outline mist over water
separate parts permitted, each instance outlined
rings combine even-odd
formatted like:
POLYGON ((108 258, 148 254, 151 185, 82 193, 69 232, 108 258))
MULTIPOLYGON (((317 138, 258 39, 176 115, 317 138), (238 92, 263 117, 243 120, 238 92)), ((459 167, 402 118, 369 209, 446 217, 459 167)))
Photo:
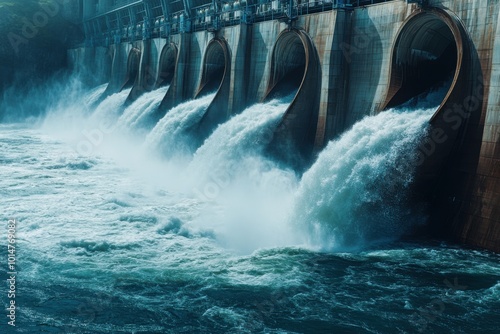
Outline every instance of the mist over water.
MULTIPOLYGON (((76 81, 70 85, 57 85, 41 104, 48 106, 42 122, 30 120, 0 125, 0 197, 5 216, 18 219, 19 310, 20 332, 115 333, 216 333, 449 332, 458 326, 467 331, 473 325, 486 332, 495 329, 499 305, 500 266, 497 255, 426 241, 411 243, 393 241, 426 219, 424 213, 404 196, 412 181, 414 154, 434 109, 431 95, 422 105, 391 110, 363 119, 327 146, 303 176, 274 162, 265 149, 291 101, 291 96, 251 106, 219 126, 199 147, 194 147, 188 134, 195 129, 213 99, 213 94, 174 106, 149 133, 140 120, 156 110, 168 87, 147 93, 128 106, 124 105, 130 89, 107 97, 95 106, 107 86, 85 89, 76 81), (437 301, 445 305, 432 320, 424 313, 437 301)), ((10 329, 0 323, 0 333, 10 329)))
POLYGON ((105 91, 108 85, 109 84, 103 84, 101 85, 96 87, 90 90, 86 95, 85 101, 84 101, 87 106, 90 107, 94 106, 95 102, 96 104, 100 98, 105 91))
POLYGON ((46 81, 43 85, 35 80, 30 81, 25 78, 21 81, 17 81, 5 90, 0 98, 0 121, 3 123, 27 122, 33 124, 42 120, 49 111, 56 109, 60 106, 65 105, 74 105, 76 101, 80 102, 82 94, 86 94, 87 90, 78 78, 64 74, 59 74, 46 81))
POLYGON ((293 97, 293 95, 252 106, 220 125, 199 148, 193 147, 190 137, 216 94, 211 94, 181 104, 168 111, 145 138, 132 132, 140 127, 140 119, 155 111, 169 87, 164 87, 143 95, 126 108, 124 104, 132 89, 127 89, 109 96, 93 107, 106 88, 104 84, 82 95, 83 106, 78 100, 72 106, 64 102, 49 112, 45 120, 44 129, 73 145, 78 156, 107 157, 152 184, 160 184, 172 191, 191 196, 202 208, 203 214, 185 225, 213 236, 227 248, 248 253, 262 247, 297 245, 326 250, 362 248, 379 239, 396 239, 416 225, 425 222, 425 213, 412 209, 405 196, 414 174, 416 148, 425 133, 426 125, 436 108, 427 108, 440 99, 441 92, 433 93, 420 101, 427 109, 403 107, 363 119, 336 141, 331 142, 320 155, 318 159, 302 177, 290 169, 284 169, 263 153, 293 97))
POLYGON ((219 238, 225 246, 245 252, 250 252, 261 247, 270 247, 290 245, 293 238, 285 217, 290 208, 290 192, 296 187, 297 181, 293 171, 280 169, 269 157, 263 156, 263 151, 270 142, 273 134, 294 96, 288 96, 281 99, 275 99, 265 103, 253 105, 219 126, 195 153, 186 170, 189 177, 188 184, 193 184, 196 196, 201 199, 209 202, 212 206, 201 221, 203 226, 213 226, 219 238))
POLYGON ((113 94, 108 97, 96 107, 95 111, 92 113, 91 118, 92 120, 99 121, 103 120, 107 122, 107 121, 112 120, 115 122, 118 120, 124 109, 124 104, 132 89, 133 88, 129 88, 121 91, 117 93, 113 94))
MULTIPOLYGON (((185 230, 190 228, 200 233, 211 236, 223 246, 238 252, 249 253, 259 248, 292 245, 332 251, 346 249, 362 249, 373 242, 395 240, 417 226, 425 223, 426 215, 421 208, 408 202, 407 193, 413 179, 417 147, 426 132, 426 125, 443 95, 443 89, 422 95, 404 106, 364 118, 338 139, 327 146, 317 160, 302 177, 292 170, 281 167, 263 153, 294 95, 251 106, 218 127, 199 148, 193 146, 192 134, 216 94, 210 94, 181 104, 168 111, 145 138, 130 132, 138 127, 137 120, 155 111, 169 87, 164 87, 142 96, 128 107, 123 107, 131 89, 114 94, 103 100, 85 121, 86 127, 82 132, 97 154, 111 157, 125 168, 129 168, 150 182, 164 185, 171 191, 192 197, 204 213, 188 222, 182 222, 185 230), (123 156, 123 147, 128 147, 123 156)), ((84 100, 95 101, 99 92, 104 89, 101 85, 85 95, 84 100)), ((67 123, 67 119, 57 119, 61 115, 56 112, 48 123, 67 123)), ((174 214, 172 220, 180 222, 174 214)))

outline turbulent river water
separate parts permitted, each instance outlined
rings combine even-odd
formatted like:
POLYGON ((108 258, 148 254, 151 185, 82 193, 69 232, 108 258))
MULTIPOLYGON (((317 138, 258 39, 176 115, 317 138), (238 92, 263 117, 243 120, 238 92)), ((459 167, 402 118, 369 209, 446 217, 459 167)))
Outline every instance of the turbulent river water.
MULTIPOLYGON (((412 181, 412 155, 426 130, 426 123, 436 108, 425 105, 391 110, 363 119, 335 141, 330 143, 303 176, 273 161, 264 151, 292 97, 256 104, 222 124, 198 147, 193 147, 191 137, 214 95, 186 102, 167 112, 153 129, 140 123, 157 108, 168 87, 144 95, 130 106, 122 108, 129 90, 110 96, 96 105, 106 86, 83 91, 78 85, 69 85, 51 100, 42 116, 0 124, 0 205, 5 237, 8 219, 16 219, 16 332, 23 333, 495 333, 500 325, 500 256, 427 239, 409 239, 406 234, 425 223, 426 211, 404 196, 412 181)), ((14 332, 5 314, 0 324, 0 333, 14 332)), ((7 278, 7 255, 1 267, 2 277, 7 278)), ((1 298, 7 306, 7 288, 1 298)))

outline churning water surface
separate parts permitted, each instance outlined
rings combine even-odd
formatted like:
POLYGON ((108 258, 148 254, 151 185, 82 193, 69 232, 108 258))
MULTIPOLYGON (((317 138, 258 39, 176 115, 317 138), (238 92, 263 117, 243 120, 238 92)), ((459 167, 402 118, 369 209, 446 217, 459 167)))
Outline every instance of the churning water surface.
MULTIPOLYGON (((331 142, 302 176, 265 155, 265 149, 292 97, 256 104, 222 124, 198 147, 193 147, 190 136, 205 113, 214 95, 186 102, 168 111, 149 134, 139 131, 140 119, 152 113, 169 87, 150 93, 123 109, 129 90, 113 95, 91 108, 106 87, 78 93, 79 100, 65 99, 67 92, 60 91, 61 98, 50 103, 42 119, 0 125, 0 202, 5 224, 8 217, 17 219, 17 333, 495 333, 500 323, 500 267, 498 255, 429 241, 402 242, 397 239, 425 221, 425 211, 404 196, 412 180, 412 154, 426 130, 426 124, 435 108, 403 108, 364 118, 336 140, 331 142)), ((0 324, 0 333, 12 331, 5 318, 0 324)))

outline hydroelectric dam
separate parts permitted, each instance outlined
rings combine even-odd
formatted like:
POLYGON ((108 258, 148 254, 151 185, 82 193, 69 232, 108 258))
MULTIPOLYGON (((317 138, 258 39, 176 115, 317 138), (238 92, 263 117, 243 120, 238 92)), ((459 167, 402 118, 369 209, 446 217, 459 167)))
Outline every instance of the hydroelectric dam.
MULTIPOLYGON (((72 68, 94 85, 108 84, 99 100, 116 93, 130 91, 125 103, 130 104, 148 92, 168 86, 158 108, 150 115, 150 122, 156 123, 175 106, 211 92, 215 94, 195 131, 201 143, 219 126, 252 105, 292 93, 292 99, 274 132, 268 150, 287 164, 301 168, 309 165, 330 140, 336 139, 364 117, 401 105, 437 87, 445 87, 439 106, 429 120, 430 128, 411 162, 417 170, 412 193, 416 201, 423 200, 430 205, 429 227, 436 233, 472 246, 500 251, 500 72, 500 4, 496 1, 446 0, 309 0, 262 0, 218 1, 196 0, 94 0, 66 2, 85 30, 85 41, 68 51, 72 68)), ((377 187, 384 188, 388 184, 380 183, 377 187)))

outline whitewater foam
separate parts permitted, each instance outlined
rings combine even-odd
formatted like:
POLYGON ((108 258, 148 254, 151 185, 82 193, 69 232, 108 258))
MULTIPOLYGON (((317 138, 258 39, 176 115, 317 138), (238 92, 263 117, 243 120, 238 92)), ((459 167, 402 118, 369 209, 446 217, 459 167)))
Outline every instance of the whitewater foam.
POLYGON ((111 95, 107 97, 97 106, 95 110, 92 114, 91 119, 100 120, 104 119, 105 120, 116 121, 117 116, 122 112, 124 104, 131 91, 131 88, 125 89, 120 92, 111 95))
POLYGON ((193 149, 189 135, 189 129, 195 126, 202 118, 205 112, 215 96, 215 93, 203 96, 197 99, 188 101, 177 106, 168 111, 149 134, 146 138, 145 142, 145 146, 151 149, 155 149, 161 151, 164 156, 170 157, 177 154, 183 155, 191 153, 193 149))
POLYGON ((239 168, 243 160, 249 157, 260 157, 262 153, 262 149, 271 141, 274 132, 286 109, 294 96, 289 96, 282 99, 275 99, 263 104, 256 104, 248 108, 241 113, 233 117, 225 123, 220 125, 195 153, 189 168, 191 175, 211 173, 218 170, 224 170, 231 173, 239 168))
POLYGON ((85 104, 89 107, 93 106, 99 99, 105 91, 108 85, 109 84, 103 84, 92 89, 87 93, 84 99, 85 104))
POLYGON ((295 205, 291 217, 305 234, 306 243, 312 246, 329 249, 337 249, 345 247, 357 247, 374 240, 388 238, 398 238, 421 218, 407 206, 406 192, 413 179, 414 170, 416 165, 416 148, 426 132, 428 121, 434 112, 435 108, 421 110, 407 111, 389 110, 372 117, 366 117, 355 125, 338 139, 332 142, 322 151, 314 165, 303 175, 295 201, 295 205))
POLYGON ((270 141, 291 100, 291 96, 280 100, 276 99, 263 104, 253 105, 219 126, 196 152, 186 171, 189 178, 184 182, 192 185, 195 196, 207 204, 203 216, 197 219, 195 225, 212 228, 220 242, 230 248, 243 252, 250 252, 260 247, 273 247, 287 244, 291 241, 289 226, 285 223, 284 215, 290 208, 290 194, 296 183, 295 174, 291 171, 278 168, 270 159, 263 156, 263 150, 270 141))
POLYGON ((168 90, 170 86, 165 86, 151 92, 146 93, 142 95, 135 101, 129 106, 128 106, 120 117, 117 122, 117 126, 123 129, 137 129, 144 125, 146 119, 157 109, 168 90))
MULTIPOLYGON (((138 174, 145 173, 156 183, 160 180, 172 192, 191 193, 200 204, 203 213, 183 223, 183 228, 197 229, 203 233, 215 233, 219 241, 231 248, 246 252, 262 247, 297 244, 306 244, 324 249, 359 246, 381 238, 396 238, 418 223, 420 217, 406 203, 406 192, 413 179, 411 152, 425 133, 425 125, 435 108, 420 110, 391 110, 362 120, 338 140, 329 144, 312 167, 303 176, 299 186, 295 173, 278 166, 268 157, 264 156, 263 150, 269 143, 293 96, 253 105, 219 126, 199 149, 194 146, 188 132, 198 124, 214 97, 210 95, 183 103, 167 112, 147 137, 141 147, 133 137, 108 142, 106 149, 114 158, 118 157, 126 168, 137 168, 138 174), (155 149, 171 160, 157 164, 148 152, 155 149), (126 147, 127 151, 120 155, 116 147, 126 147), (171 159, 180 155, 192 161, 171 159)), ((121 108, 130 91, 124 91, 103 100, 90 118, 96 121, 118 122, 120 128, 133 126, 139 118, 148 113, 160 102, 168 88, 163 88, 144 95, 131 105, 120 115, 121 108)))

